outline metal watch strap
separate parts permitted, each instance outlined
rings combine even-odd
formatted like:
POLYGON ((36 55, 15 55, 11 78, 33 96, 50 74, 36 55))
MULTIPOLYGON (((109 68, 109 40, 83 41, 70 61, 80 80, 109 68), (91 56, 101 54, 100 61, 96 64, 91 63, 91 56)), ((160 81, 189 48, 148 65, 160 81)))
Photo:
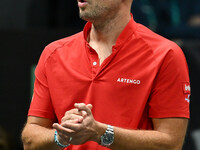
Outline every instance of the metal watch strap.
POLYGON ((58 134, 56 130, 55 129, 54 139, 55 143, 59 146, 63 148, 65 148, 69 146, 71 144, 64 145, 60 143, 57 137, 58 134))
POLYGON ((113 133, 114 135, 114 131, 113 126, 109 125, 107 126, 107 130, 105 131, 113 133))

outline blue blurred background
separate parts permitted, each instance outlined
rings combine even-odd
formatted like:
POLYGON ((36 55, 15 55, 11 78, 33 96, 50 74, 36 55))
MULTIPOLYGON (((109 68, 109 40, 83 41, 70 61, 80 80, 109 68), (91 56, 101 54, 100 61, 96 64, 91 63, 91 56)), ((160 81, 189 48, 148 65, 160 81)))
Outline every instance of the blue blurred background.
MULTIPOLYGON (((0 0, 0 150, 23 150, 20 138, 21 131, 26 120, 26 117, 31 98, 32 88, 32 84, 34 79, 33 72, 35 66, 44 47, 49 43, 56 40, 73 34, 82 30, 84 26, 85 22, 79 19, 78 13, 77 0, 0 0)), ((182 48, 187 60, 190 72, 192 92, 191 101, 191 118, 183 150, 200 150, 200 64, 200 0, 134 0, 133 5, 131 10, 136 21, 148 27, 157 33, 167 38, 175 41, 182 48)))

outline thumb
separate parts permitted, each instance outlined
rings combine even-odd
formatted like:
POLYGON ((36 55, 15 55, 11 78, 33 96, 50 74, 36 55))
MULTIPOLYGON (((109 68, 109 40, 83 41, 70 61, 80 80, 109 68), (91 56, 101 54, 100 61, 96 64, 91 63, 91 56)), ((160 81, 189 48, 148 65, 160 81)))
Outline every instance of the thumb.
POLYGON ((91 111, 93 107, 92 104, 87 104, 87 106, 91 111))

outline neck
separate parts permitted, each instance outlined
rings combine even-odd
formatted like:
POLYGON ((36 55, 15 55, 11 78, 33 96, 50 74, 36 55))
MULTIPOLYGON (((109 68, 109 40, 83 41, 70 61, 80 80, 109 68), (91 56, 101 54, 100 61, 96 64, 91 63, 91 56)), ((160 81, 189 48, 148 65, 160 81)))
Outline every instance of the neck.
POLYGON ((107 46, 105 47, 111 47, 114 45, 115 45, 117 39, 120 34, 130 20, 131 18, 130 12, 124 13, 125 12, 120 13, 119 11, 119 13, 109 17, 98 20, 93 21, 92 24, 93 24, 91 30, 89 37, 89 43, 93 45, 94 43, 97 44, 102 44, 107 46))
POLYGON ((97 53, 100 61, 100 66, 104 60, 112 53, 112 46, 115 45, 116 42, 118 37, 122 31, 128 23, 130 21, 131 17, 130 12, 127 11, 127 9, 119 9, 119 11, 115 13, 113 13, 113 15, 110 14, 106 16, 102 17, 92 21, 92 26, 88 39, 88 41, 90 45, 97 53))

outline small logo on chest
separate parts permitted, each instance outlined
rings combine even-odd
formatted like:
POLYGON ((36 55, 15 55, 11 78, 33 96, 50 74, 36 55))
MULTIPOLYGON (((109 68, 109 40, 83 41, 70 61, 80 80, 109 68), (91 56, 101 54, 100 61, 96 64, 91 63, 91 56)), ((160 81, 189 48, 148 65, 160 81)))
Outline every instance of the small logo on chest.
POLYGON ((133 79, 119 78, 118 77, 117 82, 130 84, 134 84, 138 85, 142 83, 141 82, 140 80, 133 79))

